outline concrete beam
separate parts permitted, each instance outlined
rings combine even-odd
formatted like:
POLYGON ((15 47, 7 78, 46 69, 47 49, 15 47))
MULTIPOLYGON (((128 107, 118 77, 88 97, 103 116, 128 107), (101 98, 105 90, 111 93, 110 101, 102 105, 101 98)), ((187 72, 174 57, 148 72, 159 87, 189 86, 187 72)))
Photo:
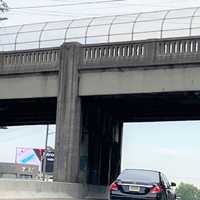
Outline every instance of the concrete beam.
POLYGON ((104 103, 83 98, 82 100, 83 112, 83 120, 82 126, 84 131, 84 135, 80 138, 88 137, 87 171, 87 183, 95 185, 108 185, 116 179, 120 172, 121 158, 122 125, 122 121, 116 120, 110 111, 104 107, 104 103))
POLYGON ((131 69, 131 68, 120 70, 105 70, 99 71, 95 70, 91 71, 83 71, 80 73, 79 92, 79 96, 101 95, 124 94, 150 93, 157 92, 165 92, 188 91, 195 91, 200 90, 200 69, 198 66, 194 67, 188 67, 181 66, 177 67, 155 68, 146 69, 142 68, 138 69, 131 69))
POLYGON ((49 73, 34 73, 30 74, 6 75, 1 75, 0 78, 0 99, 6 99, 29 98, 50 97, 57 97, 58 77, 56 72, 53 73, 51 72, 49 73))

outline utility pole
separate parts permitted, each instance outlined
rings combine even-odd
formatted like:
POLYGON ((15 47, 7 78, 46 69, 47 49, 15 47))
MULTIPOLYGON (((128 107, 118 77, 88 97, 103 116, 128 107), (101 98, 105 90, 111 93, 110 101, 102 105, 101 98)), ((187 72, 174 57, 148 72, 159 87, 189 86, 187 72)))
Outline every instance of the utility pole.
POLYGON ((43 174, 43 181, 45 181, 46 173, 46 160, 47 148, 48 142, 49 128, 49 123, 46 128, 46 134, 45 143, 45 147, 43 159, 43 170, 42 168, 43 174))

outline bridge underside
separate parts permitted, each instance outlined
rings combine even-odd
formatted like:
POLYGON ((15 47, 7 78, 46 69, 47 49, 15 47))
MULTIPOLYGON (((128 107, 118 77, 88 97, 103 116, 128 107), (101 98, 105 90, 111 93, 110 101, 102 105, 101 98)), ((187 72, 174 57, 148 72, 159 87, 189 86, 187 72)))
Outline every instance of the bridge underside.
POLYGON ((57 101, 56 98, 33 98, 29 99, 24 99, 0 100, 0 126, 4 126, 25 125, 29 125, 46 124, 50 124, 55 123, 56 119, 56 105, 57 101))
POLYGON ((116 120, 120 120, 124 122, 137 122, 160 121, 167 121, 190 120, 200 120, 200 92, 196 91, 194 92, 184 92, 162 93, 141 94, 133 95, 122 95, 102 96, 88 97, 84 97, 84 102, 88 102, 88 106, 94 104, 101 106, 102 110, 110 113, 116 120))

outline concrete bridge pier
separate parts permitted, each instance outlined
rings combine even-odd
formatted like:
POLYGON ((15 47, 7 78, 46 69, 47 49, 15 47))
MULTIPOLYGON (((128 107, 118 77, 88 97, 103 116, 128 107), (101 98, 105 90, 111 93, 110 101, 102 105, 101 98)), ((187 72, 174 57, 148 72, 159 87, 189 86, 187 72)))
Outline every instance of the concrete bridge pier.
POLYGON ((80 144, 81 122, 81 101, 79 96, 78 98, 78 68, 80 64, 81 58, 81 45, 77 43, 69 43, 61 45, 60 60, 59 79, 59 83, 57 103, 57 108, 56 131, 56 147, 55 151, 56 155, 55 164, 55 177, 56 181, 71 182, 79 182, 79 176, 80 154, 80 144))
POLYGON ((109 185, 120 171, 122 127, 122 122, 115 119, 111 112, 109 112, 99 100, 92 97, 79 97, 78 92, 79 76, 79 72, 78 70, 83 58, 83 52, 80 44, 76 43, 68 43, 61 46, 59 78, 59 85, 57 105, 56 136, 56 150, 55 173, 55 180, 57 181, 81 183, 100 185, 109 185))
POLYGON ((109 113, 107 109, 105 109, 103 104, 97 101, 90 100, 90 98, 83 98, 82 103, 84 117, 83 120, 83 126, 85 131, 88 135, 88 168, 87 175, 88 173, 87 183, 95 185, 109 185, 116 177, 120 173, 121 155, 122 129, 123 123, 114 118, 111 113, 109 113))

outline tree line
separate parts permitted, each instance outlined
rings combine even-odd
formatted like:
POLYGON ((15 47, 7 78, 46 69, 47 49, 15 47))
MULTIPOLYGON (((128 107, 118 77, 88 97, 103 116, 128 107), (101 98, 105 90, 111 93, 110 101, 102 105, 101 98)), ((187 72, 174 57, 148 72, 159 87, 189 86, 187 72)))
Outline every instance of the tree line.
POLYGON ((177 199, 182 200, 200 200, 200 189, 199 189, 196 187, 194 185, 185 183, 181 183, 176 189, 176 191, 177 199))

